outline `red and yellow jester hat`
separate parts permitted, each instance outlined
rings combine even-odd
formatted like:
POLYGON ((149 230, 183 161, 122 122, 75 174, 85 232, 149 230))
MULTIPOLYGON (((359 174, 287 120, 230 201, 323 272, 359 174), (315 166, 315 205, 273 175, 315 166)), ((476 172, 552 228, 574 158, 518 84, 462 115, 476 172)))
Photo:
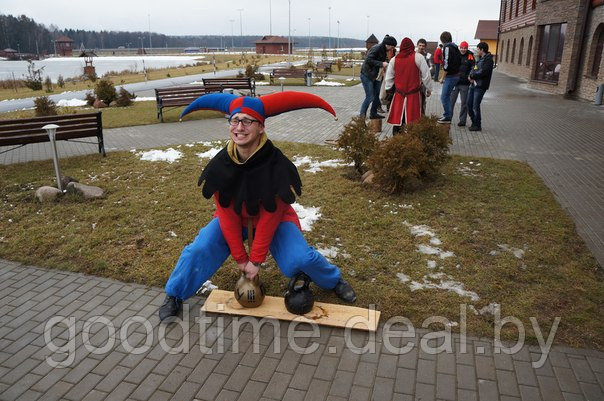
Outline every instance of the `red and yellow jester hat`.
POLYGON ((198 110, 214 110, 222 112, 231 116, 237 113, 244 113, 250 115, 264 125, 266 118, 290 111, 307 108, 320 108, 325 110, 330 113, 335 117, 336 113, 328 103, 320 97, 313 94, 302 92, 286 91, 265 95, 260 97, 238 96, 233 94, 223 93, 215 93, 203 95, 191 103, 181 114, 180 118, 189 113, 198 110))

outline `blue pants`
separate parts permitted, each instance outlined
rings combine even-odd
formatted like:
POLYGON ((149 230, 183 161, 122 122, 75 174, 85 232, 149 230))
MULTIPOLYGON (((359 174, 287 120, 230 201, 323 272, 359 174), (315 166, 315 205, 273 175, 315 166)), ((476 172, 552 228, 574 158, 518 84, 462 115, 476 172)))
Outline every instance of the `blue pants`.
POLYGON ((485 89, 477 88, 471 85, 468 93, 467 102, 468 114, 472 122, 472 126, 481 127, 481 110, 480 108, 481 102, 486 91, 485 89))
POLYGON ((434 64, 434 81, 438 81, 440 69, 440 64, 434 64))
MULTIPOLYGON (((218 218, 214 218, 210 223, 200 230, 198 235, 193 242, 184 248, 178 261, 166 285, 166 294, 182 300, 192 297, 205 281, 211 278, 218 269, 230 255, 230 251, 219 226, 218 218)), ((301 272, 305 273, 320 287, 326 289, 333 289, 339 281, 341 275, 338 267, 329 263, 324 256, 308 245, 301 232, 293 222, 281 222, 276 230, 269 248, 272 255, 283 274, 290 278, 301 272)), ((243 238, 247 239, 247 228, 242 228, 243 238)))
POLYGON ((380 105, 379 97, 381 85, 381 81, 376 80, 372 80, 363 74, 360 75, 361 80, 365 93, 365 98, 363 102, 361 107, 360 114, 366 115, 368 108, 371 103, 370 116, 371 118, 377 114, 377 110, 380 105))
POLYGON ((446 76, 441 90, 441 97, 440 99, 444 110, 443 117, 448 120, 452 120, 452 112, 453 112, 451 104, 451 94, 455 85, 459 82, 459 77, 455 76, 446 76))

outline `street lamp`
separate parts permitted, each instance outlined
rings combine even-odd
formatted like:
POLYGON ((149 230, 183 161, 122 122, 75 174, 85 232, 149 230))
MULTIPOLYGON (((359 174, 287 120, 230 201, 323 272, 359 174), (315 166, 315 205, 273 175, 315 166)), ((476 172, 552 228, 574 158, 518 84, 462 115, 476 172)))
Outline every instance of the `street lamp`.
POLYGON ((367 17, 367 33, 366 35, 368 39, 369 36, 369 21, 370 15, 365 16, 367 17))
POLYGON ((231 51, 233 51, 234 45, 234 35, 233 24, 235 21, 236 20, 233 19, 229 20, 231 23, 231 51))
POLYGON ((288 62, 291 63, 291 0, 288 0, 288 62))
POLYGON ((309 50, 310 52, 311 44, 310 27, 311 18, 310 17, 306 19, 308 19, 308 38, 309 46, 308 44, 309 50))
POLYGON ((151 50, 152 46, 151 32, 150 23, 150 14, 148 14, 148 19, 149 35, 149 45, 150 43, 149 47, 151 50))
POLYGON ((273 36, 272 35, 272 13, 271 0, 269 0, 269 35, 273 36))
POLYGON ((341 21, 337 20, 337 27, 338 25, 337 34, 338 32, 337 41, 336 48, 339 48, 340 46, 340 22, 341 21))
POLYGON ((330 18, 331 12, 331 7, 332 6, 328 7, 328 20, 329 18, 328 25, 328 48, 331 48, 331 16, 330 18))
POLYGON ((242 11, 244 11, 244 9, 237 9, 237 10, 240 14, 240 46, 243 47, 242 29, 242 11))
POLYGON ((140 41, 141 49, 142 50, 144 50, 143 42, 143 38, 142 37, 138 37, 139 41, 140 41))

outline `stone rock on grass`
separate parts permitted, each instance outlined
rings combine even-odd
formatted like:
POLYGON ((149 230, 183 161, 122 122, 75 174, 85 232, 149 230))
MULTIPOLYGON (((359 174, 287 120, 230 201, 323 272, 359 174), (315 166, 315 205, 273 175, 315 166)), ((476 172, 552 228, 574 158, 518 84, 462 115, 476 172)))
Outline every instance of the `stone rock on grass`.
POLYGON ((369 170, 362 175, 361 180, 362 184, 364 184, 369 185, 373 183, 374 173, 370 170, 369 170))
POLYGON ((67 186, 67 193, 73 193, 81 195, 86 199, 94 199, 101 198, 105 196, 104 190, 98 187, 94 186, 90 186, 75 182, 70 182, 67 186))
POLYGON ((61 187, 63 188, 67 188, 68 184, 71 182, 79 182, 78 180, 72 177, 68 176, 61 176, 61 187))
POLYGON ((61 192, 58 188, 47 186, 42 186, 36 190, 35 197, 41 202, 48 202, 56 200, 61 194, 61 192))
POLYGON ((93 104, 93 107, 96 108, 106 108, 107 106, 102 100, 98 99, 96 99, 93 104))

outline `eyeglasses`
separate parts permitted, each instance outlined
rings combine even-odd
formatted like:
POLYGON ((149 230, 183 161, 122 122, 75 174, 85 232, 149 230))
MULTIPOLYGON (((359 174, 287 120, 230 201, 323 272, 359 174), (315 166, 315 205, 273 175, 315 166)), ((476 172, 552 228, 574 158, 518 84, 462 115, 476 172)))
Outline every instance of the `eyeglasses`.
POLYGON ((241 119, 235 118, 230 118, 229 120, 229 124, 234 127, 238 126, 240 122, 241 123, 242 123, 244 127, 249 127, 252 123, 257 122, 259 121, 245 118, 241 119))

